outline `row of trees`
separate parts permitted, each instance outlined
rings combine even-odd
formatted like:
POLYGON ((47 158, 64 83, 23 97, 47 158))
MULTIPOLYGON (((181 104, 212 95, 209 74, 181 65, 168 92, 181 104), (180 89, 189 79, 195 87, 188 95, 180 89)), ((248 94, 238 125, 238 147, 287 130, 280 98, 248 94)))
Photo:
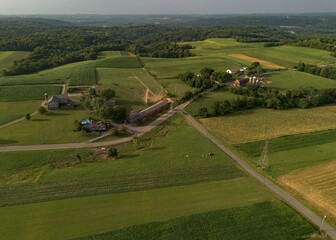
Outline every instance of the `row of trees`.
POLYGON ((291 108, 308 108, 321 106, 329 104, 336 104, 336 89, 323 89, 307 88, 290 91, 289 90, 283 91, 272 89, 267 89, 260 87, 250 85, 244 88, 230 88, 231 92, 239 95, 236 99, 229 101, 228 99, 221 102, 216 102, 213 107, 213 111, 209 112, 206 108, 200 108, 198 115, 202 117, 217 116, 221 116, 229 114, 236 111, 250 109, 259 108, 259 107, 272 109, 283 110, 291 108))
POLYGON ((288 44, 295 46, 314 48, 315 48, 328 51, 333 52, 332 56, 336 57, 336 37, 328 36, 330 37, 325 37, 313 38, 303 39, 292 42, 288 42, 288 44))
POLYGON ((336 80, 336 68, 331 66, 320 67, 316 65, 305 65, 307 64, 300 62, 296 67, 298 71, 306 72, 311 74, 319 76, 336 80))

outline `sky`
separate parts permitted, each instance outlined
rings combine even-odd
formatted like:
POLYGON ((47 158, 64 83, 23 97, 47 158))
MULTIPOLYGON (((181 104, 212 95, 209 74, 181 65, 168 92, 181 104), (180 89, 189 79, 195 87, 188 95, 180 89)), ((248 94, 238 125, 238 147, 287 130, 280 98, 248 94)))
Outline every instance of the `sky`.
POLYGON ((0 0, 0 14, 78 14, 82 13, 93 14, 211 14, 266 13, 301 13, 336 12, 336 0, 0 0))

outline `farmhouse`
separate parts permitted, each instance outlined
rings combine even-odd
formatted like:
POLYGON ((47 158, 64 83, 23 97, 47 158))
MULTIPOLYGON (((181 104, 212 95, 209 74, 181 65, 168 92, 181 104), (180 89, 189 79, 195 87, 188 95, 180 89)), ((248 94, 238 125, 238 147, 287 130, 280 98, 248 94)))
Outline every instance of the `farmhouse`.
POLYGON ((67 94, 55 95, 53 95, 49 97, 47 96, 49 95, 45 94, 46 103, 48 107, 48 110, 52 110, 69 109, 73 109, 75 104, 75 102, 69 98, 67 94))
POLYGON ((167 99, 165 99, 147 108, 140 112, 134 111, 132 111, 128 118, 128 122, 133 123, 142 120, 151 115, 161 111, 162 110, 167 108, 171 103, 171 101, 167 99))

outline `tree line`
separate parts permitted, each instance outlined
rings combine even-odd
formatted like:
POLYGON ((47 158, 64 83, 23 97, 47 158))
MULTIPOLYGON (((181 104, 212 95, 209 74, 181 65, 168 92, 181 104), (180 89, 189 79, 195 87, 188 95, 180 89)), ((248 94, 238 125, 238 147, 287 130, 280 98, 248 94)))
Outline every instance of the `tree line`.
POLYGON ((299 71, 304 72, 319 76, 336 80, 336 68, 332 66, 318 67, 320 66, 307 64, 301 62, 296 66, 294 67, 299 71))
POLYGON ((264 108, 280 110, 284 110, 292 108, 309 108, 332 104, 336 104, 336 89, 324 89, 306 88, 295 90, 285 90, 269 89, 259 86, 249 85, 243 88, 231 87, 230 91, 235 94, 239 95, 237 98, 230 101, 226 100, 214 103, 212 112, 205 108, 199 109, 198 116, 202 117, 217 116, 222 116, 230 114, 234 112, 249 109, 260 108, 264 108))

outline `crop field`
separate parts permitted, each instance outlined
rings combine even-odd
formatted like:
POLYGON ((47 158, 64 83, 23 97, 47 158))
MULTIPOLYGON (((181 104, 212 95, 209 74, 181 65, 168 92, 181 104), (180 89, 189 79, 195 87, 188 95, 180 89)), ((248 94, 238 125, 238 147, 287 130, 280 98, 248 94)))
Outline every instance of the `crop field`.
MULTIPOLYGON (((41 239, 65 239, 122 228, 134 225, 158 221, 162 221, 187 215, 228 208, 243 206, 272 199, 272 195, 268 194, 259 184, 247 178, 240 178, 235 180, 204 183, 193 185, 125 193, 73 199, 0 208, 0 221, 5 224, 0 224, 0 233, 3 238, 7 240, 16 239, 32 239, 36 240, 41 239), (17 217, 20 212, 21 218, 17 217)), ((274 218, 273 212, 270 217, 274 218)))
POLYGON ((96 75, 96 71, 95 67, 91 64, 87 64, 89 65, 85 65, 77 67, 72 70, 70 74, 69 81, 69 86, 84 85, 92 85, 97 84, 96 75))
POLYGON ((274 138, 282 136, 327 130, 336 128, 336 123, 335 119, 336 113, 336 106, 326 106, 322 107, 309 109, 295 109, 283 111, 279 110, 260 109, 237 112, 228 116, 204 119, 200 120, 207 128, 217 136, 225 139, 232 144, 236 144, 274 138))
POLYGON ((148 105, 146 104, 153 102, 157 102, 165 96, 165 93, 161 85, 144 71, 143 69, 131 69, 123 68, 125 69, 107 68, 97 68, 99 83, 103 88, 107 87, 111 87, 115 90, 117 95, 116 100, 118 104, 128 107, 130 109, 142 109, 148 105))
POLYGON ((0 70, 4 69, 11 66, 15 60, 16 61, 17 61, 27 57, 29 54, 29 52, 17 51, 4 51, 6 52, 0 51, 0 70))
POLYGON ((235 61, 227 58, 224 56, 217 56, 201 57, 191 57, 179 59, 149 58, 142 58, 150 72, 154 75, 159 79, 170 78, 176 78, 180 74, 189 71, 197 73, 204 67, 209 67, 213 68, 217 71, 225 71, 229 68, 235 70, 239 69, 243 65, 239 59, 235 61))
POLYGON ((0 188, 0 206, 21 202, 30 202, 50 200, 91 195, 143 190, 154 188, 183 185, 220 180, 226 180, 244 177, 244 173, 237 168, 228 157, 185 122, 181 116, 174 116, 162 125, 156 128, 141 139, 140 146, 135 147, 132 143, 123 145, 118 147, 120 159, 107 161, 93 154, 88 150, 46 151, 26 152, 0 153, 0 171, 1 181, 4 185, 25 183, 28 185, 19 185, 9 188, 0 188), (78 163, 78 161, 74 156, 77 151, 82 157, 82 163, 78 163), (213 157, 207 157, 209 152, 214 153, 213 157))
POLYGON ((293 239, 321 239, 316 233, 316 229, 302 218, 297 215, 293 210, 277 202, 263 202, 243 207, 221 210, 174 219, 168 221, 151 223, 135 226, 114 231, 78 238, 74 240, 104 240, 111 239, 118 240, 133 239, 135 235, 139 239, 164 239, 168 240, 183 239, 201 239, 224 240, 240 239, 263 240, 276 239, 280 240, 293 239))
POLYGON ((127 53, 126 52, 118 51, 102 51, 104 52, 100 52, 98 55, 98 59, 102 59, 106 58, 117 57, 127 55, 127 53))
MULTIPOLYGON (((279 183, 288 188, 295 191, 299 195, 307 201, 312 205, 327 215, 328 219, 336 222, 336 191, 335 187, 336 181, 336 161, 334 161, 309 168, 301 169, 279 177, 279 183)), ((334 144, 334 150, 336 145, 334 144)), ((335 153, 333 157, 336 157, 335 153)))
POLYGON ((43 100, 44 98, 44 94, 47 93, 50 95, 60 94, 63 87, 59 86, 50 86, 46 85, 42 86, 30 86, 26 85, 24 86, 4 86, 0 87, 0 101, 12 101, 33 100, 43 100))
POLYGON ((228 56, 233 56, 231 57, 242 59, 252 63, 255 62, 259 62, 262 66, 270 68, 283 69, 284 67, 270 62, 255 58, 250 57, 243 54, 231 54, 228 56))
POLYGON ((1 134, 0 144, 20 145, 35 144, 60 143, 73 142, 79 142, 87 140, 90 138, 89 135, 82 136, 81 133, 73 132, 74 128, 74 121, 79 120, 87 116, 86 111, 82 110, 72 110, 70 111, 50 111, 47 115, 42 115, 38 114, 32 117, 31 121, 22 121, 14 125, 4 128, 0 129, 0 136, 1 134))
POLYGON ((118 57, 113 57, 101 60, 97 60, 94 65, 98 68, 141 68, 142 66, 141 64, 136 57, 128 56, 116 56, 118 57))
POLYGON ((269 85, 270 87, 274 87, 284 89, 298 89, 304 87, 311 87, 319 89, 330 88, 336 88, 336 81, 334 80, 329 79, 310 74, 302 72, 294 71, 280 71, 282 72, 275 73, 270 76, 266 77, 271 81, 269 85))
POLYGON ((226 88, 220 88, 209 94, 205 94, 200 98, 199 98, 194 101, 186 108, 188 112, 195 116, 197 115, 200 108, 206 107, 210 113, 213 111, 213 107, 215 102, 219 102, 227 100, 231 100, 236 99, 238 95, 232 93, 226 88))
POLYGON ((332 64, 336 62, 335 58, 331 57, 329 52, 321 50, 309 48, 296 47, 288 46, 282 46, 265 48, 262 43, 241 43, 237 42, 233 39, 223 39, 218 38, 214 39, 208 39, 204 41, 192 42, 187 42, 196 48, 191 51, 196 54, 207 57, 212 56, 218 56, 218 55, 226 57, 231 54, 241 54, 246 55, 250 57, 273 63, 278 65, 291 68, 295 65, 300 62, 304 62, 310 64, 332 64))
POLYGON ((42 102, 38 100, 32 100, 30 101, 25 101, 5 102, 0 102, 0 125, 14 120, 23 117, 28 113, 32 113, 36 111, 42 102))

